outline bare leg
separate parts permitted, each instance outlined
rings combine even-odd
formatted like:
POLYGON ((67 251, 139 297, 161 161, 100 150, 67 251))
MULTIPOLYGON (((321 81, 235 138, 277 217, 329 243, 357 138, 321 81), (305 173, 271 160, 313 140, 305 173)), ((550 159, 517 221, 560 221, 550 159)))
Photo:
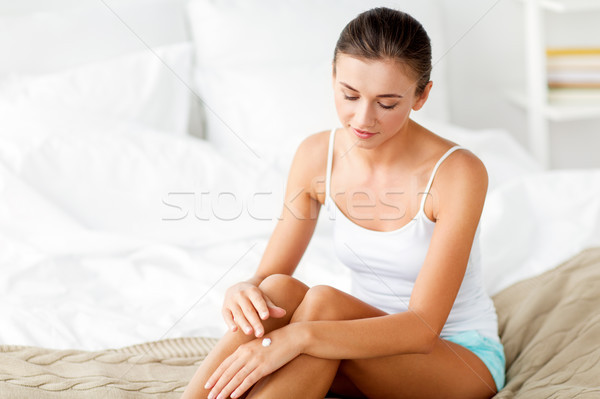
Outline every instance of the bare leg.
MULTIPOLYGON (((249 394, 248 399, 283 398, 323 398, 330 388, 332 392, 354 397, 385 398, 434 398, 449 397, 482 399, 492 397, 496 392, 494 380, 486 366, 474 353, 459 345, 440 338, 430 354, 403 354, 370 359, 340 360, 321 359, 305 355, 301 355, 255 385, 249 394)), ((385 313, 343 292, 327 286, 317 286, 309 290, 292 318, 291 322, 306 320, 353 319, 381 316, 385 313)))
MULTIPOLYGON (((289 324, 291 318, 309 288, 298 280, 286 275, 272 275, 265 279, 259 286, 262 291, 278 306, 283 307, 286 311, 286 315, 281 318, 270 318, 262 322, 266 332, 265 333, 289 324)), ((225 359, 238 348, 238 346, 256 338, 252 335, 248 336, 239 330, 235 332, 227 332, 209 354, 199 367, 186 389, 181 399, 205 399, 210 391, 204 389, 204 385, 210 376, 221 363, 225 359)))
MULTIPOLYGON (((341 360, 322 359, 306 355, 301 355, 277 371, 258 382, 247 398, 300 398, 304 399, 325 397, 335 379, 341 360)), ((316 286, 309 290, 293 316, 291 322, 318 320, 336 320, 355 319, 385 315, 385 312, 364 303, 360 306, 356 306, 357 299, 340 291, 328 286, 316 286), (343 296, 346 301, 338 299, 343 296)), ((352 385, 339 388, 342 394, 355 394, 360 393, 352 385)))

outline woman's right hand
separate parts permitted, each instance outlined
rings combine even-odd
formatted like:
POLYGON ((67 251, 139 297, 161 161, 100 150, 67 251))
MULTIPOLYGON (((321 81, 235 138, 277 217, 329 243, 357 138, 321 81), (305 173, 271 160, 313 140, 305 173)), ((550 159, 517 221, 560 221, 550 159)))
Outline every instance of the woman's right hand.
POLYGON ((247 335, 253 334, 257 337, 261 337, 264 333, 264 329, 261 320, 265 320, 270 317, 281 318, 287 313, 283 308, 277 306, 255 285, 249 282, 241 282, 230 287, 226 292, 222 313, 229 330, 233 332, 237 331, 238 327, 247 335))

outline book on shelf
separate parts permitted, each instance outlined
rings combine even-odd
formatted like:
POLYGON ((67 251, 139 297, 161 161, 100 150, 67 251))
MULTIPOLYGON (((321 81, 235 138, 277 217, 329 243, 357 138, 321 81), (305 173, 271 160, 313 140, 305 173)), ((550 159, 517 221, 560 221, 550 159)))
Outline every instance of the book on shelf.
POLYGON ((600 86, 600 70, 596 71, 578 71, 566 70, 564 71, 552 71, 547 73, 547 77, 549 84, 553 83, 567 85, 571 84, 579 86, 588 84, 592 86, 600 86))
POLYGON ((567 88, 550 88, 548 91, 548 103, 556 105, 576 105, 589 104, 600 105, 600 88, 574 88, 571 87, 567 88))
POLYGON ((600 88, 600 48, 550 48, 546 49, 547 71, 548 88, 558 88, 591 89, 600 88))
POLYGON ((561 48, 547 48, 546 53, 547 57, 576 56, 600 56, 600 47, 588 47, 584 48, 580 47, 565 47, 561 48))
POLYGON ((576 56, 547 57, 547 66, 549 71, 576 70, 596 70, 596 71, 600 70, 600 55, 594 56, 580 56, 574 55, 576 56))

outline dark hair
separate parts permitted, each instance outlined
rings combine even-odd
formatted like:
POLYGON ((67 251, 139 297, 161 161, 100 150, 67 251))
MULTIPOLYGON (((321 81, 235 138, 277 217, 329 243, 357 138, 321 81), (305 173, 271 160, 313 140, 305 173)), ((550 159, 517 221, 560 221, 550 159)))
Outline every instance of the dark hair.
POLYGON ((335 47, 333 62, 333 73, 336 73, 336 61, 339 53, 370 60, 382 60, 389 59, 399 61, 408 66, 413 72, 417 81, 416 94, 420 95, 429 81, 432 67, 431 57, 431 46, 430 39, 421 23, 408 14, 400 11, 384 7, 376 7, 360 14, 346 25, 342 31, 335 47))

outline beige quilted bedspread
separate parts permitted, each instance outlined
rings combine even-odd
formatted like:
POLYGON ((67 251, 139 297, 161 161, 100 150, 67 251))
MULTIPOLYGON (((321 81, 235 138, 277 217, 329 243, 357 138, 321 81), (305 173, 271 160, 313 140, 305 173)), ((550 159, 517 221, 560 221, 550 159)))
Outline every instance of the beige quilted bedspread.
POLYGON ((493 297, 499 320, 499 333, 504 346, 507 364, 507 385, 494 398, 518 398, 600 398, 600 248, 590 248, 554 269, 535 277, 517 283, 503 290, 493 297))
MULTIPOLYGON (((536 277, 522 281, 502 291, 493 297, 499 317, 500 336, 505 347, 507 362, 507 385, 494 398, 600 398, 600 248, 592 248, 585 251, 556 268, 536 277)), ((94 352, 5 345, 0 346, 0 399, 24 398, 179 398, 189 380, 214 343, 214 339, 197 337, 168 339, 122 348, 94 352)))
POLYGON ((91 398, 95 399, 130 398, 179 398, 198 366, 215 343, 215 339, 198 337, 167 339, 116 349, 98 351, 60 350, 21 346, 0 346, 0 399, 30 398, 91 398))

